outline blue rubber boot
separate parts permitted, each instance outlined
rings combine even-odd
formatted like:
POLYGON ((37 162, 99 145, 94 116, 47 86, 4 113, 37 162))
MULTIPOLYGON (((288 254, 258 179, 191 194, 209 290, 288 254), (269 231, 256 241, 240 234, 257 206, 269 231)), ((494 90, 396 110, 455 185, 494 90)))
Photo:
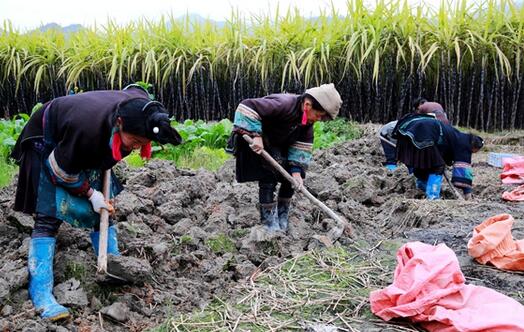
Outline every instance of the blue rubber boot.
MULTIPOLYGON (((110 254, 116 256, 120 256, 120 253, 118 247, 118 243, 116 227, 115 226, 112 226, 108 227, 108 237, 107 254, 110 254)), ((98 232, 93 231, 90 235, 91 240, 94 251, 96 256, 98 256, 99 246, 99 241, 100 233, 98 232)))
POLYGON ((53 263, 55 244, 56 240, 52 237, 44 237, 40 238, 32 238, 30 244, 28 258, 29 282, 29 295, 35 308, 40 314, 42 318, 54 321, 67 318, 70 316, 68 309, 58 303, 52 293, 53 287, 53 263))
POLYGON ((386 164, 385 166, 387 170, 392 171, 396 170, 397 169, 397 165, 393 164, 386 164))
POLYGON ((416 181, 416 188, 423 191, 426 191, 427 183, 427 181, 423 181, 423 180, 417 178, 416 181))
POLYGON ((442 180, 442 175, 434 174, 430 174, 428 178, 426 189, 426 198, 430 200, 440 199, 440 195, 442 180))
POLYGON ((271 203, 269 204, 261 204, 260 206, 260 210, 261 220, 266 226, 269 232, 281 230, 280 229, 280 227, 278 215, 277 204, 275 203, 271 203))

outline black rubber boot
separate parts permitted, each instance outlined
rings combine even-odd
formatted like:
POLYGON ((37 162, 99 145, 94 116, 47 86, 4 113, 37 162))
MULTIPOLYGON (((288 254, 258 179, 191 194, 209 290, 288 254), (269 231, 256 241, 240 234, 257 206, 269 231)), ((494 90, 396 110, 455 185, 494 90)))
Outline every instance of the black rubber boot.
POLYGON ((278 215, 279 225, 281 230, 286 231, 288 228, 289 221, 289 217, 290 203, 291 199, 279 199, 278 202, 278 215))
POLYGON ((260 212, 261 220, 266 226, 269 231, 276 231, 280 230, 279 222, 278 217, 277 204, 275 203, 271 203, 267 204, 260 204, 260 212))

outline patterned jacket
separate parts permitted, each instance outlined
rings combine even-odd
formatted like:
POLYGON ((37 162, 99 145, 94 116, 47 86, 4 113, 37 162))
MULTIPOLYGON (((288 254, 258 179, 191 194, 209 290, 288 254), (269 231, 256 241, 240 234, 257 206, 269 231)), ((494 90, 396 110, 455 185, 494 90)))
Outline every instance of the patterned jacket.
POLYGON ((421 115, 410 118, 402 123, 399 128, 399 133, 410 138, 414 146, 418 149, 423 149, 432 146, 437 146, 443 159, 447 165, 453 165, 452 182, 456 187, 460 187, 466 192, 472 191, 473 173, 471 165, 472 155, 471 138, 471 134, 462 133, 451 125, 447 125, 433 118, 421 115))
POLYGON ((44 164, 54 183, 65 188, 74 195, 85 195, 90 186, 85 170, 100 169, 105 170, 115 165, 117 161, 113 159, 110 144, 111 135, 114 124, 114 115, 120 103, 131 98, 149 98, 147 93, 141 89, 134 88, 123 91, 107 90, 92 91, 75 95, 70 95, 53 99, 33 114, 19 137, 11 156, 16 160, 20 160, 23 150, 33 147, 32 141, 42 140, 45 146, 44 159, 44 164))
POLYGON ((234 121, 235 131, 243 133, 247 133, 251 136, 263 136, 265 140, 271 145, 286 148, 288 152, 288 161, 291 166, 291 172, 305 171, 311 160, 312 156, 312 149, 314 137, 313 125, 308 124, 304 125, 301 124, 302 113, 301 106, 301 96, 293 94, 274 94, 261 98, 244 99, 238 106, 235 113, 234 121))

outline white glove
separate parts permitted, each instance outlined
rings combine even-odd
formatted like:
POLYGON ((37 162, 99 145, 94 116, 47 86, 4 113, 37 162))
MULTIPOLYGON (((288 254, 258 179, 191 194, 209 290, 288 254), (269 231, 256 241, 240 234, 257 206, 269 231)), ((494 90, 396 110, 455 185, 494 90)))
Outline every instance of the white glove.
POLYGON ((89 199, 95 212, 100 213, 100 209, 105 209, 109 211, 110 209, 108 205, 105 201, 104 196, 101 192, 96 190, 97 189, 93 189, 93 192, 89 199))

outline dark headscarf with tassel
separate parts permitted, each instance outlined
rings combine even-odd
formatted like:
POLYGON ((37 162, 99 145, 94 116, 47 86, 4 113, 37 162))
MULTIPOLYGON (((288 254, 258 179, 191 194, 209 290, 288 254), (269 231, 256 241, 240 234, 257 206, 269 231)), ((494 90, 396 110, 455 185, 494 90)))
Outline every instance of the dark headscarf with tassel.
MULTIPOLYGON (((182 143, 182 139, 179 134, 171 125, 168 114, 163 105, 157 101, 153 101, 143 98, 134 98, 125 101, 119 105, 115 117, 115 121, 119 116, 122 120, 122 131, 128 133, 147 138, 158 143, 163 144, 169 143, 173 145, 178 145, 182 143)), ((118 132, 114 132, 112 142, 113 158, 121 161, 122 157, 120 150, 121 144, 121 138, 118 132)), ((150 143, 142 147, 140 155, 144 158, 150 158, 151 154, 151 146, 150 143)))

